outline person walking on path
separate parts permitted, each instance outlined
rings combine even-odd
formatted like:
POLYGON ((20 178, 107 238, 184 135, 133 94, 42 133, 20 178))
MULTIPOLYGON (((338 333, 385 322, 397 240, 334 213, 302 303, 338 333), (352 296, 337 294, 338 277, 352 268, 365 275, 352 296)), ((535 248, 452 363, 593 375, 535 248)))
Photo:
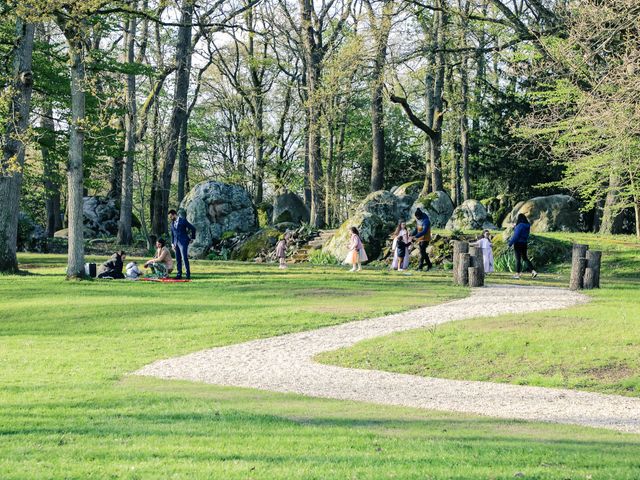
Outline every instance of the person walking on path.
POLYGON ((484 271, 486 274, 494 272, 494 260, 492 248, 491 238, 489 230, 485 229, 483 232, 482 237, 478 239, 479 240, 472 245, 482 249, 483 257, 483 263, 484 271))
POLYGON ((527 218, 524 214, 520 213, 517 217, 516 225, 513 233, 508 243, 509 247, 513 246, 516 260, 516 275, 513 276, 514 279, 520 279, 520 275, 522 271, 522 261, 524 261, 528 270, 530 270, 533 278, 537 277, 537 272, 528 257, 527 250, 530 231, 531 226, 527 218))
POLYGON ((171 223, 172 247, 176 253, 177 269, 176 279, 182 279, 182 265, 184 260, 186 274, 186 278, 189 279, 191 275, 188 254, 188 245, 195 239, 196 233, 196 228, 185 218, 179 217, 176 210, 169 210, 169 216, 171 223))
POLYGON ((122 272, 126 255, 124 251, 120 250, 120 251, 114 253, 109 260, 103 263, 97 276, 97 278, 106 279, 124 279, 124 275, 122 272))
POLYGON ((351 272, 357 271, 361 271, 361 263, 368 260, 365 250, 359 235, 358 229, 355 227, 351 227, 351 238, 349 246, 349 252, 344 262, 344 263, 348 264, 352 264, 351 272))
POLYGON ((155 256, 144 264, 144 268, 150 268, 152 272, 152 275, 158 278, 165 278, 173 271, 173 260, 170 252, 166 245, 165 239, 161 238, 156 241, 156 252, 155 256))
POLYGON ((392 269, 395 270, 402 271, 407 269, 409 265, 409 245, 410 245, 408 232, 405 222, 400 222, 395 232, 392 247, 394 254, 392 265, 392 269))
POLYGON ((432 264, 428 256, 427 249, 429 243, 431 239, 431 228, 429 216, 419 208, 415 212, 415 216, 417 223, 414 231, 411 236, 418 244, 420 255, 420 259, 418 267, 418 270, 422 271, 425 263, 426 263, 428 272, 432 268, 432 264))

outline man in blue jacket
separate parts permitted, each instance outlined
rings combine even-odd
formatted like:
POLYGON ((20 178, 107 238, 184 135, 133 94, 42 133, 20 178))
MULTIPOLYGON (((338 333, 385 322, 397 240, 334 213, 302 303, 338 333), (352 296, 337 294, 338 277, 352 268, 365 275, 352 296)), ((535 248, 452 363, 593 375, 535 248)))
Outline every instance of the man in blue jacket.
POLYGON ((420 255, 418 270, 422 270, 426 262, 428 272, 432 268, 432 264, 428 256, 427 249, 429 243, 431 239, 431 229, 429 216, 419 208, 415 211, 416 224, 416 228, 412 234, 412 238, 418 243, 420 255))
POLYGON ((523 259, 527 267, 531 272, 533 279, 538 275, 532 263, 528 257, 527 251, 531 225, 524 214, 520 213, 517 217, 516 224, 513 233, 508 242, 509 247, 513 247, 516 260, 516 273, 513 278, 520 279, 520 275, 522 271, 522 263, 523 259))
POLYGON ((177 266, 177 272, 176 279, 182 279, 182 262, 184 261, 186 272, 186 278, 190 280, 190 267, 188 255, 188 245, 195 239, 196 233, 196 228, 185 218, 179 217, 176 210, 169 210, 169 217, 171 224, 172 247, 176 254, 177 266))

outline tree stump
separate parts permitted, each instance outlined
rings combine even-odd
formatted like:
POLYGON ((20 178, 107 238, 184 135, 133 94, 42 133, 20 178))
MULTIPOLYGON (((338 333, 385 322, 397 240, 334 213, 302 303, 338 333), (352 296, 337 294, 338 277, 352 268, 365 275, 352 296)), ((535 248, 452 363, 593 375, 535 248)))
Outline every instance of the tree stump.
POLYGON ((591 289, 595 288, 595 272, 593 268, 587 267, 586 266, 585 270, 583 282, 583 288, 586 289, 591 289))
POLYGON ((585 278, 583 283, 586 284, 587 282, 586 274, 586 270, 591 269, 592 271, 591 276, 589 280, 589 286, 585 286, 584 288, 600 288, 600 275, 602 251, 596 251, 588 250, 586 253, 586 257, 587 263, 585 271, 585 278))
POLYGON ((459 260, 459 254, 464 253, 468 253, 469 249, 469 245, 468 242, 453 240, 453 280, 455 285, 461 285, 460 281, 458 264, 459 260))
POLYGON ((586 253, 588 249, 588 245, 580 244, 574 244, 572 251, 572 260, 571 265, 572 265, 570 281, 570 289, 578 289, 582 288, 584 271, 584 266, 580 266, 580 258, 586 258, 586 253))
POLYGON ((457 284, 464 286, 468 285, 468 269, 470 265, 471 258, 469 253, 460 253, 458 257, 458 279, 459 283, 457 284))
POLYGON ((577 290, 583 288, 584 277, 587 261, 585 257, 576 259, 572 263, 572 268, 569 288, 572 290, 577 290))
MULTIPOLYGON (((469 254, 471 255, 471 259, 470 266, 479 269, 477 274, 479 279, 479 286, 484 286, 484 268, 483 249, 480 247, 469 247, 469 254)), ((471 280, 468 281, 471 283, 471 280)))
POLYGON ((484 282, 482 274, 482 270, 478 267, 473 266, 468 268, 468 283, 470 287, 482 287, 484 284, 484 282))

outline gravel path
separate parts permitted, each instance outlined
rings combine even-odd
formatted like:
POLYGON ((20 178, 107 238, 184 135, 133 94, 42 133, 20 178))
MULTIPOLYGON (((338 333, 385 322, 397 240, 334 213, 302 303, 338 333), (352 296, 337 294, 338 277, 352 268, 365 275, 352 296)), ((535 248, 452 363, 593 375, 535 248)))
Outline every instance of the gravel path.
POLYGON ((429 378, 380 371, 345 368, 314 363, 313 357, 320 353, 350 346, 360 341, 397 332, 481 316, 489 317, 510 313, 523 313, 567 307, 588 301, 586 296, 563 289, 539 287, 492 286, 476 290, 467 298, 443 304, 379 318, 361 321, 201 351, 180 357, 155 362, 140 369, 134 374, 161 378, 198 381, 212 384, 252 388, 280 392, 290 392, 316 397, 350 400, 484 415, 492 417, 584 425, 640 433, 640 399, 567 390, 472 381, 464 381, 429 378))

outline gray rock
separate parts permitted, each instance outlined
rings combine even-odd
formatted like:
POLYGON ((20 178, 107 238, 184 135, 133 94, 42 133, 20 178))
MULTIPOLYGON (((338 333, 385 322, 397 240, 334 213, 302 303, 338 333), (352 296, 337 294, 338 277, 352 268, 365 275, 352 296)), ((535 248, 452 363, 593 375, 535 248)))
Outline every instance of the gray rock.
POLYGON ((88 238, 111 237, 117 235, 120 211, 116 204, 115 199, 107 197, 95 196, 83 197, 83 224, 85 228, 85 236, 88 238))
POLYGON ((387 191, 381 190, 370 194, 356 207, 348 219, 338 229, 335 234, 323 247, 323 251, 332 255, 342 261, 346 256, 351 237, 350 227, 355 226, 358 230, 368 256, 371 260, 380 256, 388 237, 402 217, 401 199, 387 191))
POLYGON ((245 189, 239 186, 226 184, 214 181, 205 181, 195 186, 187 195, 182 202, 180 207, 185 211, 186 217, 197 229, 196 239, 190 247, 190 257, 203 258, 213 244, 220 241, 225 232, 234 232, 238 234, 255 232, 258 226, 256 211, 249 194, 245 189))
POLYGON ((17 249, 19 251, 41 252, 45 252, 47 248, 47 237, 45 228, 33 220, 31 216, 24 212, 19 211, 18 222, 17 249))
POLYGON ((489 221, 488 214, 484 206, 478 200, 467 200, 455 209, 445 227, 448 230, 481 230, 485 229, 496 230, 498 228, 489 221))
POLYGON ((417 208, 419 208, 428 214, 431 222, 431 225, 436 228, 444 228, 454 212, 454 205, 449 195, 443 191, 438 191, 427 194, 426 196, 418 197, 411 207, 409 214, 412 218, 417 208))
POLYGON ((298 224, 303 222, 308 223, 310 219, 310 214, 308 209, 301 198, 297 194, 290 192, 275 196, 273 207, 272 220, 272 224, 277 224, 287 222, 298 224))
POLYGON ((506 228, 515 224, 518 214, 523 213, 527 218, 531 224, 531 231, 536 232, 567 231, 573 232, 581 230, 580 225, 580 215, 578 203, 572 196, 558 194, 555 195, 536 197, 523 202, 519 202, 505 219, 502 226, 506 228))

